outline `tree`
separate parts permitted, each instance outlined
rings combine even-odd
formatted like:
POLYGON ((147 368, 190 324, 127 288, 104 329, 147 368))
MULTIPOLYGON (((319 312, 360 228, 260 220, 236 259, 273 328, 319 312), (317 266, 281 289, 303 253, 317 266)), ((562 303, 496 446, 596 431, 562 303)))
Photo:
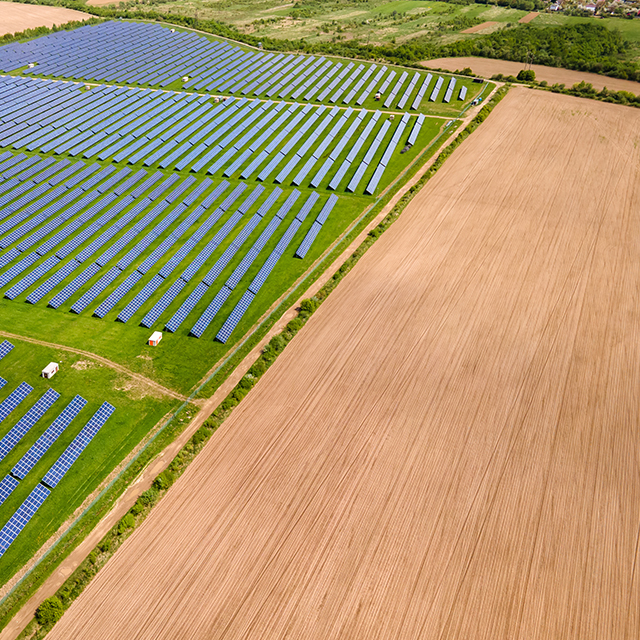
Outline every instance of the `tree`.
POLYGON ((534 70, 522 70, 518 73, 517 78, 519 81, 530 82, 534 82, 536 78, 534 70))
POLYGON ((64 612, 63 604, 57 596, 53 596, 43 601, 36 611, 35 617, 40 625, 47 626, 55 624, 62 616, 64 612))

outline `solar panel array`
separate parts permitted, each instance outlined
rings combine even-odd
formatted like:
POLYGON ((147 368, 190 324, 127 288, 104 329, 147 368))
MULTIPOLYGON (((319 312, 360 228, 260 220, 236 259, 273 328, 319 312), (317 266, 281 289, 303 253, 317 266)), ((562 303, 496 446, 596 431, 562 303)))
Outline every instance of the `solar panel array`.
POLYGON ((21 403, 34 389, 24 381, 12 392, 9 395, 5 400, 0 403, 0 422, 4 421, 21 403))
MULTIPOLYGON (((27 42, 10 44, 0 47, 0 70, 7 72, 23 68, 22 74, 87 80, 125 85, 139 85, 163 87, 175 86, 192 91, 243 96, 261 96, 320 102, 362 104, 373 93, 384 93, 392 80, 384 79, 386 67, 378 69, 376 64, 360 64, 329 61, 322 57, 247 51, 229 42, 214 41, 192 32, 174 31, 156 24, 112 21, 53 34, 27 42), (28 63, 34 63, 33 68, 24 68, 28 63)), ((404 104, 422 82, 409 80, 407 72, 403 72, 402 81, 392 90, 393 96, 400 95, 404 104)), ((85 141, 76 137, 69 145, 76 145, 85 141)))
POLYGON ((48 389, 16 424, 0 441, 0 460, 4 459, 16 445, 43 416, 53 404, 61 395, 52 389, 48 389))
POLYGON ((23 479, 27 474, 37 463, 69 425, 87 403, 85 399, 78 395, 76 396, 59 415, 18 462, 11 471, 11 474, 18 479, 23 479))
POLYGON ((45 475, 42 481, 45 485, 51 488, 55 488, 62 478, 106 422, 116 409, 110 404, 105 401, 99 409, 86 424, 63 453, 45 475))
POLYGON ((29 522, 43 503, 50 493, 49 489, 39 483, 27 498, 0 531, 0 558, 6 551, 19 534, 29 522))
POLYGON ((14 347, 15 346, 6 340, 4 340, 0 345, 0 360, 1 360, 6 356, 13 350, 14 347))

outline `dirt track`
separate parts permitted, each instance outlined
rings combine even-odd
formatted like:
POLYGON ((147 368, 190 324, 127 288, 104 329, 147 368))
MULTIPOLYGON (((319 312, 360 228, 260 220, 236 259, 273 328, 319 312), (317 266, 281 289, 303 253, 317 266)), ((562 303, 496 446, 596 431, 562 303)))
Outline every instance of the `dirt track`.
POLYGON ((640 576, 638 572, 640 505, 638 392, 640 267, 636 240, 640 232, 640 114, 632 109, 516 88, 448 162, 328 299, 151 515, 64 616, 48 637, 54 639, 379 639, 636 639, 640 633, 640 576))
POLYGON ((42 26, 50 27, 67 23, 73 21, 80 21, 90 19, 91 15, 78 11, 59 7, 6 2, 0 2, 0 35, 11 34, 42 26))
MULTIPOLYGON (((536 74, 536 79, 540 81, 545 80, 550 84, 559 83, 570 87, 582 81, 592 84, 594 88, 600 90, 606 86, 609 90, 630 92, 636 95, 640 95, 640 83, 608 77, 603 75, 540 65, 530 65, 536 74)), ((526 67, 524 63, 477 57, 455 57, 434 59, 421 64, 429 68, 439 68, 450 71, 454 71, 469 67, 478 75, 489 78, 499 73, 517 76, 518 72, 526 67)))

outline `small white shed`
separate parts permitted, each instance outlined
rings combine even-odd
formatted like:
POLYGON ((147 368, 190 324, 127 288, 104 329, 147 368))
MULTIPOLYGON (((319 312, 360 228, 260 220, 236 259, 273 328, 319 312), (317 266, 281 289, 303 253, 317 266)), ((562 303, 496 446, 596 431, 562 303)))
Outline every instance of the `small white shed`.
POLYGON ((51 379, 59 370, 59 363, 51 362, 43 369, 41 374, 43 378, 51 379))
POLYGON ((155 331, 151 336, 148 341, 148 345, 153 346, 157 346, 162 338, 162 333, 158 331, 155 331))

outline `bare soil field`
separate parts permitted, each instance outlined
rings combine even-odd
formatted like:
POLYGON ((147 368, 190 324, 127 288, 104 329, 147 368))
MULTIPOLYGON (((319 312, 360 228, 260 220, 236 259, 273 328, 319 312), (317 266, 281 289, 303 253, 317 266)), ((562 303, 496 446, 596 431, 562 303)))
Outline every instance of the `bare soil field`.
MULTIPOLYGON (((536 74, 536 79, 540 81, 545 80, 550 84, 559 83, 570 87, 582 81, 592 84, 594 88, 600 90, 605 86, 610 90, 631 92, 635 95, 640 95, 640 83, 632 81, 619 79, 597 74, 540 65, 530 65, 536 74)), ((477 57, 454 57, 429 60, 423 63, 427 68, 439 68, 450 71, 460 70, 469 66, 476 74, 488 78, 499 73, 516 76, 519 71, 525 68, 524 63, 477 57)))
POLYGON ((500 23, 492 21, 487 21, 464 30, 460 33, 473 34, 488 29, 495 26, 500 23))
POLYGON ((510 638, 552 640, 637 639, 640 633, 640 503, 638 390, 640 382, 640 253, 640 113, 633 109, 516 87, 449 160, 325 302, 162 501, 55 626, 48 639, 298 639, 455 640, 510 638))
POLYGON ((535 11, 529 13, 521 18, 518 22, 524 24, 529 23, 535 19, 539 14, 540 13, 535 11))
POLYGON ((74 10, 58 7, 17 3, 9 2, 0 2, 0 35, 17 33, 25 30, 43 26, 50 27, 73 21, 82 21, 92 17, 88 14, 74 10))

